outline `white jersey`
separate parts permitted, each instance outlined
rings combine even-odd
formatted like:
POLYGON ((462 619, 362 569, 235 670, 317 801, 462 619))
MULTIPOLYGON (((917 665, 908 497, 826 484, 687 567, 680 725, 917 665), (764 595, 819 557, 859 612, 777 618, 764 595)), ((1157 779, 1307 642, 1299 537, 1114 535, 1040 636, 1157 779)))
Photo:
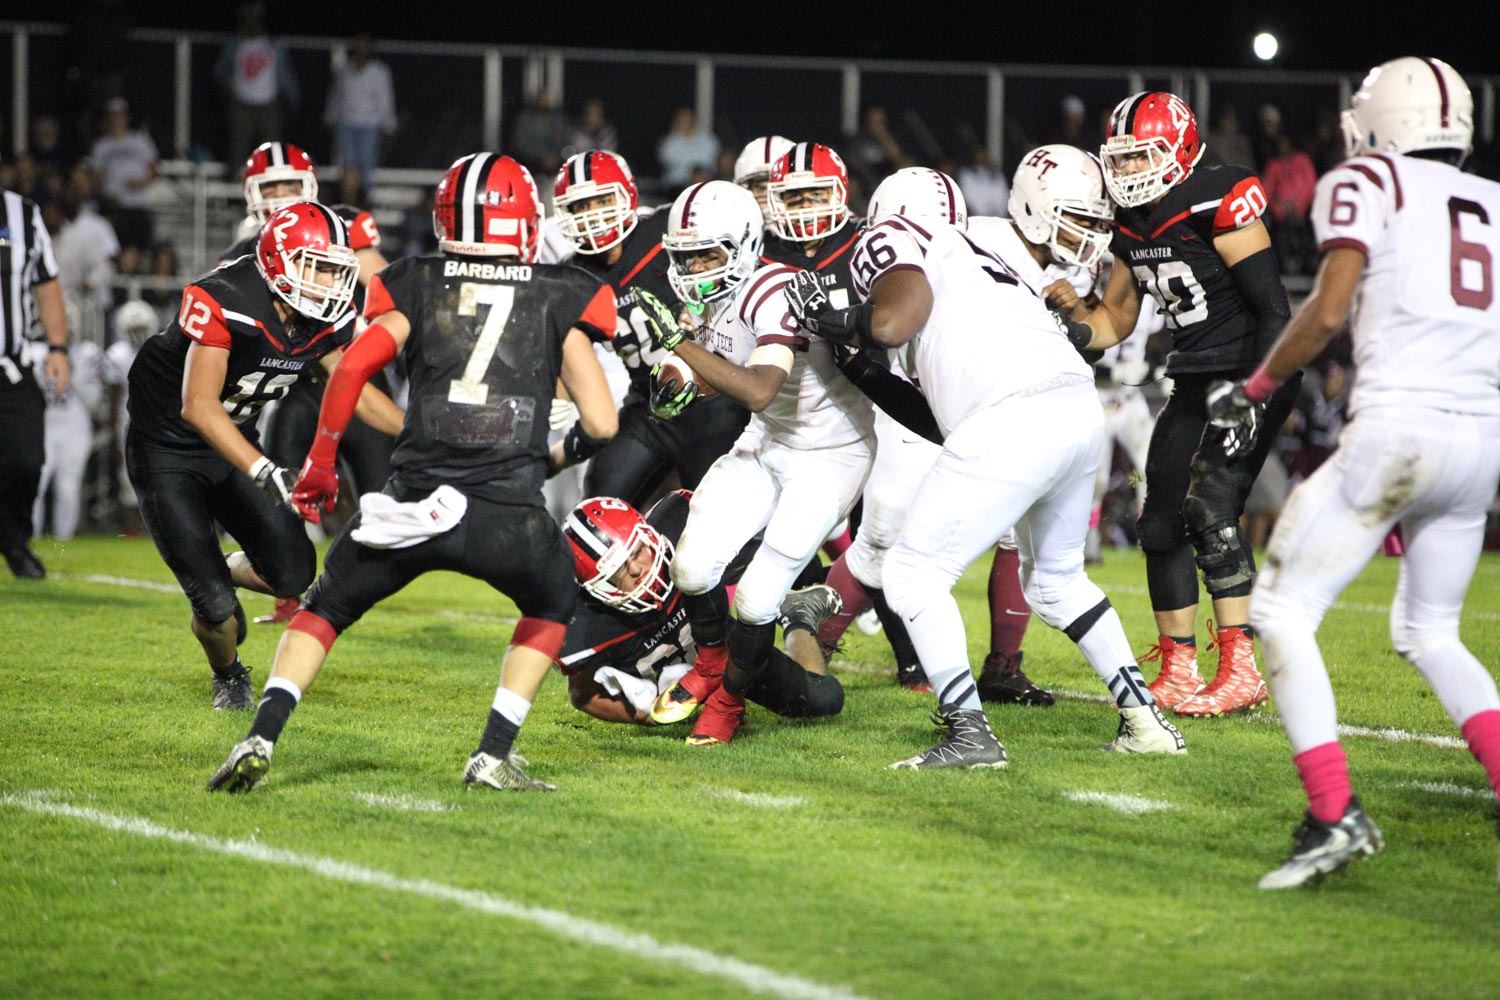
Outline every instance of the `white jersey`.
POLYGON ((783 264, 767 264, 752 274, 725 305, 714 304, 703 328, 694 335, 704 348, 738 365, 745 366, 757 348, 782 344, 793 352, 793 367, 772 402, 764 411, 753 413, 746 436, 764 435, 793 449, 806 450, 840 447, 873 437, 873 405, 837 368, 829 341, 804 334, 791 316, 785 290, 797 269, 783 264))
POLYGON ((1017 394, 1040 392, 1057 385, 1092 382, 1090 371, 1039 296, 1044 285, 1042 271, 1005 220, 970 220, 998 224, 1003 230, 981 225, 981 235, 1004 249, 1003 255, 957 228, 945 225, 925 226, 894 215, 871 227, 861 238, 852 262, 856 292, 864 299, 879 276, 902 268, 922 271, 931 287, 934 303, 925 328, 901 351, 904 363, 927 398, 945 435, 970 415, 1017 394))
POLYGON ((1367 257, 1353 321, 1356 374, 1350 405, 1351 414, 1372 406, 1411 405, 1478 414, 1500 414, 1500 273, 1500 184, 1464 173, 1448 164, 1406 156, 1378 154, 1352 158, 1319 179, 1311 217, 1321 249, 1355 248, 1367 257))

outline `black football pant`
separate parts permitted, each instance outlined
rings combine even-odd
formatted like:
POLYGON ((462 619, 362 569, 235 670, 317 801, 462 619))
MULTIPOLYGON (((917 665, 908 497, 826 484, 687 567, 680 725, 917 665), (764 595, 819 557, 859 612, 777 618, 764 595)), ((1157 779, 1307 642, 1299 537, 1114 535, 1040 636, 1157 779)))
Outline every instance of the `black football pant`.
MULTIPOLYGON (((268 416, 265 437, 265 453, 277 464, 295 471, 300 469, 314 441, 324 388, 323 384, 304 377, 298 381, 268 416)), ((352 479, 352 496, 380 490, 390 475, 390 463, 394 440, 355 417, 350 422, 338 448, 338 457, 352 479)), ((378 373, 369 383, 389 395, 389 385, 383 373, 378 373)))
POLYGON ((254 570, 278 597, 296 597, 311 584, 316 568, 316 553, 300 519, 289 506, 277 502, 212 450, 205 448, 187 450, 158 446, 143 440, 132 430, 126 437, 126 468, 139 500, 141 517, 157 548, 189 600, 195 617, 208 624, 223 622, 235 613, 237 602, 234 586, 215 527, 216 520, 241 546, 254 570))
POLYGON ((619 409, 619 431, 592 459, 585 478, 584 496, 619 497, 638 507, 653 495, 669 470, 676 469, 683 489, 694 490, 715 461, 730 450, 749 420, 749 411, 722 395, 698 399, 672 420, 661 420, 651 415, 645 402, 632 390, 619 409))
MULTIPOLYGON (((426 572, 449 570, 483 581, 515 602, 523 616, 566 624, 571 618, 578 595, 570 549, 559 527, 543 507, 504 505, 470 496, 467 511, 458 525, 442 535, 406 548, 379 549, 366 546, 351 538, 363 515, 356 515, 335 540, 325 556, 324 570, 305 597, 302 607, 328 622, 340 634, 371 608, 426 572)), ((419 499, 393 493, 400 501, 419 499)))
MULTIPOLYGON (((1147 492, 1137 524, 1138 537, 1147 561, 1148 586, 1153 610, 1166 611, 1197 605, 1199 597, 1197 567, 1205 558, 1235 561, 1253 575, 1253 554, 1236 526, 1251 488, 1295 402, 1301 379, 1300 375, 1288 381, 1267 402, 1252 451, 1232 458, 1223 453, 1224 431, 1209 425, 1205 406, 1208 387, 1217 380, 1244 376, 1219 374, 1174 375, 1173 390, 1152 431, 1145 472, 1147 492), (1234 525, 1233 551, 1210 552, 1210 535, 1234 525)), ((1249 596, 1249 581, 1219 589, 1208 579, 1211 598, 1249 596)))
POLYGON ((773 647, 767 655, 765 667, 760 676, 745 692, 746 698, 781 716, 791 718, 814 718, 837 715, 844 705, 844 691, 840 682, 833 676, 810 673, 786 653, 773 647))
POLYGON ((0 551, 12 551, 26 546, 32 534, 32 507, 36 496, 45 455, 45 399, 29 368, 19 368, 20 381, 12 385, 7 376, 10 368, 0 368, 0 551))

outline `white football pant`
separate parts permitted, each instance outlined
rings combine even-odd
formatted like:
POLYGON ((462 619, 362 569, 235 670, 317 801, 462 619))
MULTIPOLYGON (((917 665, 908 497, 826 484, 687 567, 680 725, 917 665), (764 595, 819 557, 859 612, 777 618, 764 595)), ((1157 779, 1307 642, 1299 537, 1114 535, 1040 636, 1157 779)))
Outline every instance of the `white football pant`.
POLYGON ((41 535, 46 519, 45 502, 49 486, 52 492, 52 535, 59 541, 71 540, 76 533, 80 516, 82 490, 87 464, 93 446, 93 424, 87 408, 75 395, 66 400, 49 404, 45 411, 45 457, 33 510, 33 532, 41 535))
POLYGON ((1137 513, 1144 499, 1146 461, 1150 438, 1155 422, 1144 396, 1134 387, 1098 388, 1098 396, 1104 411, 1106 432, 1101 453, 1101 460, 1095 484, 1094 504, 1098 505, 1107 493, 1116 442, 1123 447, 1138 475, 1135 491, 1135 505, 1137 513))
POLYGON ((859 530, 844 557, 848 570, 864 587, 877 588, 883 587, 883 566, 887 552, 894 546, 921 481, 942 451, 942 447, 909 430, 877 408, 875 423, 877 449, 873 467, 863 493, 863 506, 859 530))

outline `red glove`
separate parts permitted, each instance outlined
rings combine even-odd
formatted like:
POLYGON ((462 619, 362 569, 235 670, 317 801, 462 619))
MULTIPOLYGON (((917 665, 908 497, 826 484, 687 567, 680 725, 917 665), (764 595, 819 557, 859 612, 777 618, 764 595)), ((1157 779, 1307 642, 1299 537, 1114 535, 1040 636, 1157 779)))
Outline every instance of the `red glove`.
POLYGON ((338 477, 333 465, 318 464, 310 456, 305 462, 290 495, 290 503, 302 518, 314 524, 320 524, 320 506, 323 512, 331 513, 334 509, 338 491, 338 477))

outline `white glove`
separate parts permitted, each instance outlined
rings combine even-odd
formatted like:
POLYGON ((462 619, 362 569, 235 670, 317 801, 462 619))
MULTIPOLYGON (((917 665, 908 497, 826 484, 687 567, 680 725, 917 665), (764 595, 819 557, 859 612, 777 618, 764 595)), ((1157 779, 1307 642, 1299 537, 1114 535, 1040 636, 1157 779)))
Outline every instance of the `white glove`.
POLYGON ((552 402, 549 417, 549 428, 554 431, 565 431, 570 429, 578 419, 579 412, 575 404, 570 400, 555 397, 552 402))
POLYGON ((1150 373, 1150 365, 1143 359, 1130 359, 1121 361, 1114 365, 1111 374, 1114 381, 1123 386, 1138 386, 1147 381, 1150 373))

